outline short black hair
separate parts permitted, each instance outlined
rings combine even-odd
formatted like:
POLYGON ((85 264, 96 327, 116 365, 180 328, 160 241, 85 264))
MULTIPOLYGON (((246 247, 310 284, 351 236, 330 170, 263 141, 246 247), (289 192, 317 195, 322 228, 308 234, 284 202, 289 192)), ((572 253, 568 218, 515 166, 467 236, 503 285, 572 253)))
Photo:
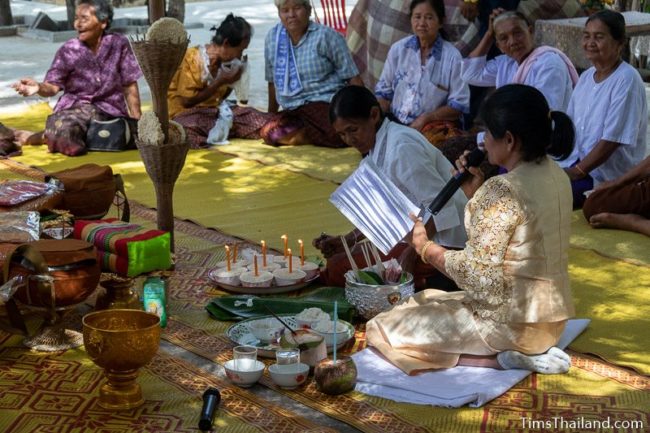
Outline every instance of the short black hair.
POLYGON ((627 38, 626 35, 626 25, 624 16, 619 12, 607 9, 604 9, 592 15, 587 19, 586 24, 592 21, 597 20, 601 21, 608 28, 613 39, 623 44, 626 43, 627 38))
POLYGON ((252 35, 252 27, 243 17, 234 16, 231 12, 221 23, 218 27, 213 26, 210 30, 216 32, 211 41, 215 45, 222 45, 227 41, 230 46, 236 47, 246 40, 250 40, 252 35))
POLYGON ((94 7, 95 15, 100 22, 106 22, 106 26, 105 30, 108 30, 110 28, 113 18, 114 13, 112 5, 109 1, 105 0, 77 0, 76 6, 85 5, 94 7))
POLYGON ((332 124, 339 118, 348 119, 361 119, 366 120, 371 118, 371 111, 373 107, 377 107, 381 110, 378 100, 372 92, 365 87, 354 85, 348 85, 338 91, 331 100, 329 110, 329 119, 332 124))
POLYGON ((424 3, 428 3, 433 9, 437 16, 437 17, 441 25, 445 19, 445 8, 443 0, 412 0, 409 6, 409 16, 412 16, 414 10, 417 5, 424 3))
POLYGON ((523 161, 534 161, 539 160, 547 154, 557 159, 566 159, 573 149, 575 134, 573 123, 565 113, 558 111, 550 111, 546 98, 538 89, 530 86, 518 84, 511 84, 499 88, 489 97, 485 101, 480 111, 480 115, 492 136, 498 139, 503 138, 508 130, 521 140, 521 150, 523 161))

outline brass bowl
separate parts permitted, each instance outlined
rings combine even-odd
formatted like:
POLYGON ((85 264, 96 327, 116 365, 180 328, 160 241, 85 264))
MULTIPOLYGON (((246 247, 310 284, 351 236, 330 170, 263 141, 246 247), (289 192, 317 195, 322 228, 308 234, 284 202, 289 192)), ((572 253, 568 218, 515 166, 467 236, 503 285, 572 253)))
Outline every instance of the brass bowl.
POLYGON ((98 404, 104 408, 114 410, 125 410, 140 406, 144 401, 140 387, 136 381, 138 369, 148 364, 157 352, 159 346, 161 330, 160 325, 160 318, 156 315, 139 310, 119 309, 94 312, 83 316, 83 338, 86 351, 91 360, 96 364, 104 369, 107 382, 101 386, 98 404))

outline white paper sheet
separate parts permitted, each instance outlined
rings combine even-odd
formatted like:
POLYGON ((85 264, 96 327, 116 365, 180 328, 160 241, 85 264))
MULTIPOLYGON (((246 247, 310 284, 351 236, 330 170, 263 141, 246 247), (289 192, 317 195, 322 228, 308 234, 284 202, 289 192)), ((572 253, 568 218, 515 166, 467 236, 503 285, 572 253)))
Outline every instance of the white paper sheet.
POLYGON ((352 175, 338 188, 334 192, 330 197, 330 202, 356 227, 375 245, 385 254, 386 254, 411 231, 413 224, 409 217, 409 213, 419 214, 420 209, 407 198, 391 181, 381 174, 375 164, 366 157, 352 175))

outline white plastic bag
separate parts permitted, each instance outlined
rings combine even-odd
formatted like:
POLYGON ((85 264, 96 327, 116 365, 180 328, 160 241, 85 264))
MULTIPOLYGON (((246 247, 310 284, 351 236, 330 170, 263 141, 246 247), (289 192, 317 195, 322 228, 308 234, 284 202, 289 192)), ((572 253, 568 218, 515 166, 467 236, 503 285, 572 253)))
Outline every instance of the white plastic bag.
POLYGON ((227 101, 223 101, 219 107, 219 115, 214 125, 210 131, 206 140, 208 144, 217 145, 224 145, 229 143, 228 136, 233 123, 233 113, 227 101))

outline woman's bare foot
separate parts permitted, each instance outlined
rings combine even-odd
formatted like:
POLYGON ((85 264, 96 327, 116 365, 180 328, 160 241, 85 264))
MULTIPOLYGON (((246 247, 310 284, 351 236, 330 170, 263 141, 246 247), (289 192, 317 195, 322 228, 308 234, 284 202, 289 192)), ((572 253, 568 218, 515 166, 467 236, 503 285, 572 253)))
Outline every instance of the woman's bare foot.
POLYGON ((16 142, 21 145, 39 145, 43 144, 43 131, 35 133, 31 131, 23 130, 15 130, 14 134, 16 142))
POLYGON ((622 214, 603 212, 592 216, 589 221, 592 227, 597 228, 610 228, 629 231, 637 232, 650 237, 650 220, 638 214, 622 214))

